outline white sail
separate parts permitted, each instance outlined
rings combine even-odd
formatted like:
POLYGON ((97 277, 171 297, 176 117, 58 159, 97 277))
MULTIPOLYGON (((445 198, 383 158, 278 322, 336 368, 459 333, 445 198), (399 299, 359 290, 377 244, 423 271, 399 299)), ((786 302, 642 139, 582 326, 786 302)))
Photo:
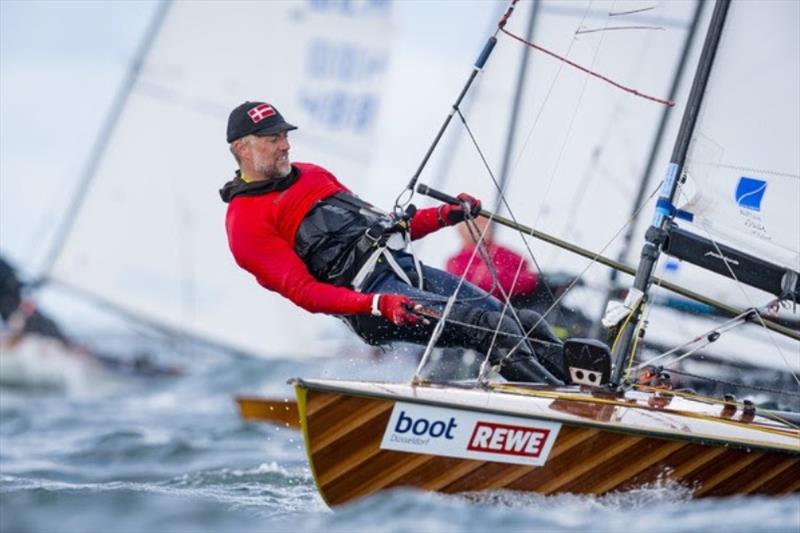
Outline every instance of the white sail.
POLYGON ((224 144, 228 111, 245 100, 269 100, 290 120, 302 127, 292 135, 294 160, 312 161, 348 177, 348 185, 357 191, 370 162, 370 142, 381 106, 381 92, 391 56, 392 4, 383 2, 186 2, 172 3, 125 107, 51 277, 163 324, 258 354, 297 354, 330 352, 331 344, 322 345, 326 335, 338 335, 341 325, 329 317, 313 316, 259 287, 251 276, 234 265, 224 231, 225 206, 216 191, 233 175, 235 163, 224 144))
MULTIPOLYGON (((505 197, 520 222, 591 250, 600 251, 628 219, 663 106, 632 95, 539 52, 531 50, 505 197)), ((532 41, 641 92, 664 97, 668 92, 695 5, 688 2, 666 2, 655 5, 651 2, 545 2, 541 3, 532 41), (609 14, 646 10, 618 17, 609 14)), ((495 49, 464 113, 493 172, 498 175, 506 142, 520 58, 526 46, 502 34, 495 49)), ((497 192, 461 123, 454 123, 448 135, 461 137, 453 162, 443 175, 430 178, 431 184, 454 194, 464 189, 482 198, 491 210, 497 192)), ((589 261, 531 239, 530 244, 544 270, 566 270, 578 274, 589 261)), ((457 250, 457 236, 436 234, 424 253, 443 258, 457 250)), ((516 34, 524 36, 532 3, 519 3, 507 27, 516 34)), ((497 239, 523 251, 519 237, 501 229, 497 239)), ((600 267, 588 271, 586 280, 603 284, 609 273, 600 267)), ((615 257, 622 243, 618 238, 604 254, 615 257)), ((680 116, 684 100, 678 100, 672 115, 680 116)))
POLYGON ((684 193, 688 197, 683 208, 695 216, 692 226, 697 233, 731 244, 735 247, 796 271, 800 271, 800 31, 800 2, 777 0, 766 2, 731 2, 687 159, 686 171, 691 182, 684 193))

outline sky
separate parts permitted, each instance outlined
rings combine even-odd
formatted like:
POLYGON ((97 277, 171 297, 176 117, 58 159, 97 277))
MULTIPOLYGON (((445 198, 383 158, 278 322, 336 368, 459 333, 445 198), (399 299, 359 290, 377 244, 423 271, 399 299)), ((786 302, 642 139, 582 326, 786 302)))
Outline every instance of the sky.
MULTIPOLYGON (((95 146, 102 127, 159 3, 147 0, 102 2, 98 1, 77 1, 1 0, 0 5, 0 253, 16 265, 24 278, 34 279, 41 271, 95 146)), ((466 75, 492 21, 505 2, 470 0, 463 2, 432 2, 420 0, 405 0, 392 5, 396 31, 392 38, 402 43, 407 64, 414 69, 415 57, 448 57, 453 68, 466 75), (432 35, 439 35, 434 47, 426 40, 432 35)), ((413 144, 413 160, 396 161, 396 151, 384 148, 385 165, 406 177, 432 138, 419 136, 410 143, 403 141, 408 131, 395 131, 393 143, 413 144)), ((456 95, 465 76, 450 78, 437 94, 439 99, 428 103, 439 111, 424 118, 429 124, 439 124, 447 111, 447 103, 456 95)), ((75 301, 68 297, 53 300, 52 306, 73 310, 75 301)), ((39 300, 53 299, 46 290, 39 300)), ((220 143, 220 153, 226 153, 226 147, 220 143)), ((88 309, 85 317, 94 316, 88 309)))
POLYGON ((0 249, 25 270, 33 268, 46 248, 57 220, 61 217, 92 148, 98 129, 125 74, 130 60, 155 4, 147 1, 124 2, 4 1, 0 5, 0 182, 0 249))
MULTIPOLYGON (((0 5, 0 177, 0 252, 9 257, 25 272, 32 274, 39 269, 50 246, 55 229, 84 170, 102 123, 121 84, 157 3, 149 0, 81 1, 1 0, 0 5)), ((465 48, 461 39, 443 39, 436 42, 436 54, 452 54, 455 62, 474 55, 480 45, 490 14, 497 10, 497 3, 483 0, 460 2, 423 2, 406 0, 395 4, 395 16, 405 43, 415 53, 430 53, 424 37, 442 31, 442 22, 447 21, 450 33, 457 24, 463 32, 475 35, 475 44, 465 48)))

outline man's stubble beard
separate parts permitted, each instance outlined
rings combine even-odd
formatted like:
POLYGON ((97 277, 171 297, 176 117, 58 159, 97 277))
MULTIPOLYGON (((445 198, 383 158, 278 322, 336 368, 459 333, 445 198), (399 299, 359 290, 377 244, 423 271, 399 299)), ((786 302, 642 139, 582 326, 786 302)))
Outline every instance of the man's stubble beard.
POLYGON ((256 154, 253 161, 253 164, 257 172, 262 175, 267 179, 279 179, 287 177, 291 172, 291 163, 288 159, 288 153, 287 156, 286 168, 282 170, 281 165, 276 156, 271 165, 269 162, 265 161, 261 154, 256 154))

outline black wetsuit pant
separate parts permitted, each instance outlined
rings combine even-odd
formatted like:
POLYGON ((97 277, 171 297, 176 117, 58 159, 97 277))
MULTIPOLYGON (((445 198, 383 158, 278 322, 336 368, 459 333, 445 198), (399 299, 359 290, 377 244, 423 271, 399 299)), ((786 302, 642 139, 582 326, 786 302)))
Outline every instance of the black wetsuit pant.
MULTIPOLYGON (((497 364, 506 359, 506 363, 528 359, 534 357, 557 378, 561 379, 563 375, 560 344, 557 338, 546 331, 540 338, 520 343, 524 335, 520 325, 509 310, 503 313, 503 303, 476 286, 465 281, 459 286, 460 278, 444 271, 423 265, 423 289, 407 284, 384 263, 380 263, 377 269, 366 281, 362 291, 369 293, 390 293, 407 295, 415 302, 440 314, 444 311, 448 297, 458 291, 456 300, 437 343, 438 347, 458 347, 472 349, 482 354, 489 354, 490 363, 497 364)), ((396 326, 384 318, 367 315, 353 315, 347 318, 355 332, 370 344, 381 345, 393 342, 409 342, 417 344, 428 344, 437 320, 430 320, 430 324, 418 324, 411 326, 396 326)), ((412 256, 404 253, 394 253, 398 263, 415 285, 417 278, 412 256)), ((530 381, 509 370, 505 374, 501 368, 501 374, 512 380, 530 381)), ((537 329, 542 332, 548 327, 544 324, 537 329)), ((532 327, 523 320, 522 325, 527 329, 532 327)))

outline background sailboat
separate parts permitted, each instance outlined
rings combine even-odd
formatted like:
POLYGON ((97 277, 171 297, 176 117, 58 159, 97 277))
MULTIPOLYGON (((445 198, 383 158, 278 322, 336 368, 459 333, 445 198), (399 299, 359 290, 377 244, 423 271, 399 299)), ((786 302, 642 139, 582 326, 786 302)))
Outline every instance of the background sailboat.
POLYGON ((48 277, 154 321, 255 354, 319 354, 331 349, 325 338, 338 332, 335 322, 309 315, 261 291, 231 260, 223 230, 224 207, 216 192, 235 166, 224 145, 224 125, 231 106, 244 100, 269 97, 285 115, 303 126, 294 139, 305 147, 301 156, 353 177, 349 183, 355 190, 366 176, 390 58, 392 22, 389 4, 364 4, 352 12, 334 4, 281 2, 253 3, 176 2, 164 4, 159 25, 130 92, 121 109, 83 197, 77 202, 74 224, 65 230, 65 239, 48 277), (243 21, 263 21, 263 31, 230 33, 243 21), (291 34, 293 46, 284 46, 291 34))

